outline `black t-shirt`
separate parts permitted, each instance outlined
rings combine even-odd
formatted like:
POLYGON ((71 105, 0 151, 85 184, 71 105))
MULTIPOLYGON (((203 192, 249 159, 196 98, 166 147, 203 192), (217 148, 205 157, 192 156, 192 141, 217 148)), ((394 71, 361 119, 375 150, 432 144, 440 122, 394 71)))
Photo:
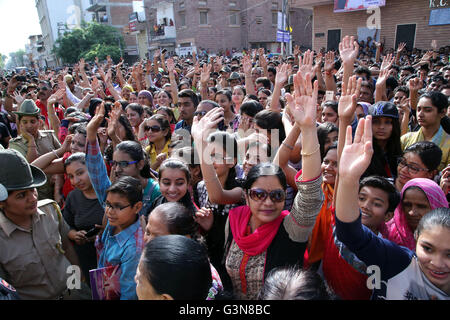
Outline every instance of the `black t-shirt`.
POLYGON ((11 136, 9 131, 6 125, 1 122, 0 123, 0 143, 5 149, 8 148, 8 143, 7 143, 5 138, 9 137, 11 136))
POLYGON ((80 190, 76 189, 70 192, 67 198, 63 211, 63 216, 66 221, 70 227, 78 231, 80 230, 84 230, 88 231, 89 229, 93 228, 95 224, 101 225, 103 217, 104 210, 100 204, 97 199, 90 199, 86 198, 80 190))

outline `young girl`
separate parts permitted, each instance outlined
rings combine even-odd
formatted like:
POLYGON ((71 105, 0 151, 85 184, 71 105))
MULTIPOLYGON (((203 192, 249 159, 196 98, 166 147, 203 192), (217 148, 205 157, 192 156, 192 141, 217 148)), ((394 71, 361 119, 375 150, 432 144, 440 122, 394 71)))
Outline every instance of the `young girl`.
POLYGON ((336 196, 336 230, 337 238, 343 243, 362 261, 368 266, 372 266, 379 270, 377 282, 381 285, 374 288, 372 298, 388 300, 416 300, 420 299, 433 300, 448 300, 450 296, 450 264, 448 256, 450 249, 450 210, 446 208, 437 209, 422 217, 414 235, 417 242, 416 253, 409 249, 399 246, 388 240, 383 239, 377 236, 361 224, 361 216, 357 201, 358 191, 358 181, 369 164, 373 152, 372 143, 371 116, 360 121, 355 134, 354 140, 352 143, 351 126, 347 127, 345 145, 340 159, 339 168, 340 173, 339 184, 336 196))
POLYGON ((400 125, 398 119, 398 111, 394 104, 382 101, 375 104, 371 110, 373 131, 373 143, 374 153, 370 165, 364 174, 363 177, 374 175, 395 179, 397 175, 397 159, 402 156, 402 151, 400 141, 400 125))
POLYGON ((401 193, 401 201, 394 212, 394 216, 381 231, 384 237, 392 241, 397 244, 404 246, 413 251, 416 246, 414 233, 421 218, 430 211, 437 208, 442 207, 448 208, 448 203, 444 193, 437 183, 427 178, 416 178, 408 181, 404 186, 401 193))
POLYGON ((144 118, 144 110, 142 106, 142 105, 136 103, 132 103, 127 106, 125 110, 126 112, 127 118, 132 127, 135 134, 136 136, 138 133, 140 124, 143 122, 144 118))
POLYGON ((167 121, 169 121, 171 132, 172 134, 174 130, 176 123, 176 119, 174 113, 171 108, 167 107, 159 107, 156 111, 156 113, 165 117, 167 121))
POLYGON ((442 158, 442 150, 434 143, 430 141, 421 141, 416 143, 415 143, 404 150, 404 156, 398 159, 398 164, 397 171, 398 175, 395 181, 395 185, 398 191, 400 192, 405 184, 410 180, 414 178, 427 178, 432 180, 438 173, 438 168, 442 158))
POLYGON ((171 142, 171 134, 170 125, 164 116, 160 115, 154 115, 148 119, 144 119, 143 128, 146 135, 150 144, 145 150, 148 155, 150 159, 151 168, 156 171, 164 160, 168 158, 168 146, 171 142))
POLYGON ((65 172, 71 184, 75 188, 68 196, 62 213, 66 221, 71 229, 68 234, 69 239, 75 242, 74 248, 78 256, 85 279, 89 280, 89 270, 97 268, 97 258, 94 243, 95 237, 91 236, 87 237, 86 232, 94 228, 101 226, 104 212, 104 210, 98 201, 87 171, 84 152, 75 153, 68 157, 64 164, 65 172))
POLYGON ((105 215, 107 218, 107 223, 102 236, 97 238, 96 242, 96 246, 98 254, 98 268, 103 268, 113 266, 119 266, 119 270, 115 272, 119 275, 120 291, 116 292, 116 296, 122 300, 137 300, 136 285, 134 280, 135 274, 144 245, 143 232, 138 216, 139 211, 142 209, 142 188, 139 180, 131 177, 122 177, 111 185, 106 192, 107 194, 105 202, 105 215))
POLYGON ((189 191, 189 183, 191 178, 189 169, 183 161, 176 159, 166 159, 161 165, 159 169, 159 187, 161 195, 154 200, 151 206, 149 206, 144 214, 145 218, 149 216, 153 210, 161 204, 168 202, 178 202, 185 206, 193 215, 196 210, 191 198, 189 191))
POLYGON ((225 129, 228 131, 233 132, 237 131, 239 123, 239 119, 238 115, 234 111, 232 105, 232 93, 228 90, 224 89, 217 92, 216 96, 214 101, 218 103, 222 107, 224 111, 224 117, 225 129))
POLYGON ((232 96, 232 100, 234 108, 234 112, 237 114, 241 113, 240 112, 240 108, 242 104, 246 94, 246 90, 244 86, 238 85, 233 88, 232 96))

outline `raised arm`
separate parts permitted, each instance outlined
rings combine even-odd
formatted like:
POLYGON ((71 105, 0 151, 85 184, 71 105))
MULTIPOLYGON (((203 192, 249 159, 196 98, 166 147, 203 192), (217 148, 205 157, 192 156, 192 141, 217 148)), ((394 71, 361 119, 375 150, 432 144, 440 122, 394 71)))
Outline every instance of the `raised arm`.
POLYGON ((279 66, 276 68, 277 71, 275 79, 275 84, 270 105, 270 108, 272 111, 280 113, 281 109, 279 105, 280 104, 279 102, 281 94, 281 90, 284 85, 288 79, 289 75, 289 65, 287 64, 283 64, 279 66))
POLYGON ((347 83, 349 78, 353 73, 354 63, 358 55, 359 51, 359 47, 358 43, 353 36, 345 36, 343 40, 339 44, 339 49, 340 55, 343 65, 344 72, 342 82, 347 83))
POLYGON ((170 82, 171 86, 171 93, 174 105, 177 105, 178 101, 178 86, 175 77, 174 72, 175 68, 175 64, 172 58, 169 58, 167 61, 167 66, 169 77, 170 82))
POLYGON ((324 70, 325 76, 325 86, 327 91, 333 91, 335 94, 337 91, 337 87, 336 82, 332 73, 333 68, 334 70, 335 60, 335 55, 333 51, 329 51, 325 56, 324 70))
POLYGON ((243 57, 243 69, 245 76, 245 86, 247 95, 251 94, 255 95, 256 93, 254 84, 252 80, 251 72, 252 68, 252 62, 249 56, 247 55, 243 57))
POLYGON ((199 121, 196 115, 194 118, 192 128, 191 130, 195 146, 199 155, 202 174, 207 189, 210 202, 218 204, 229 204, 238 203, 243 197, 243 192, 242 188, 238 187, 231 190, 224 190, 215 171, 210 154, 208 152, 208 146, 207 139, 210 133, 214 132, 215 129, 220 121, 224 119, 223 108, 213 108, 199 121))
POLYGON ((212 69, 212 65, 207 63, 205 63, 202 68, 201 72, 200 81, 201 86, 200 91, 202 99, 203 100, 207 100, 208 98, 208 82, 210 78, 210 73, 212 69))

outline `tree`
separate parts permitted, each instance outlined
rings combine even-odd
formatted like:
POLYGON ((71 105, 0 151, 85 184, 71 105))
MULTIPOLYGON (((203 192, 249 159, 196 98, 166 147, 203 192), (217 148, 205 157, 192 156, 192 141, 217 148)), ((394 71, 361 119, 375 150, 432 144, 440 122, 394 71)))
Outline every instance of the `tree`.
POLYGON ((4 69, 7 58, 8 57, 0 53, 0 69, 4 69))
POLYGON ((66 31, 63 36, 58 39, 54 48, 54 53, 66 63, 77 63, 82 57, 89 61, 94 60, 96 55, 100 59, 104 59, 107 55, 111 56, 113 60, 118 61, 120 57, 120 53, 124 46, 124 42, 123 37, 116 28, 110 26, 91 22, 93 23, 82 24, 81 28, 75 29, 72 31, 66 31))

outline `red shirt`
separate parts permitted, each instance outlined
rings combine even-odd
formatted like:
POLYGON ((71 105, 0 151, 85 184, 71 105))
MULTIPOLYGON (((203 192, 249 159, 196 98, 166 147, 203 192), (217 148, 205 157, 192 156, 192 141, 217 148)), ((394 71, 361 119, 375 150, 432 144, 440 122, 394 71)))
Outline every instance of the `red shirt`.
MULTIPOLYGON (((50 127, 49 120, 48 122, 48 117, 47 106, 43 104, 40 100, 36 100, 36 104, 39 108, 41 111, 41 116, 42 114, 45 118, 45 121, 47 126, 50 127)), ((55 111, 60 121, 63 119, 64 119, 64 112, 58 105, 56 108, 55 106, 55 111)))

